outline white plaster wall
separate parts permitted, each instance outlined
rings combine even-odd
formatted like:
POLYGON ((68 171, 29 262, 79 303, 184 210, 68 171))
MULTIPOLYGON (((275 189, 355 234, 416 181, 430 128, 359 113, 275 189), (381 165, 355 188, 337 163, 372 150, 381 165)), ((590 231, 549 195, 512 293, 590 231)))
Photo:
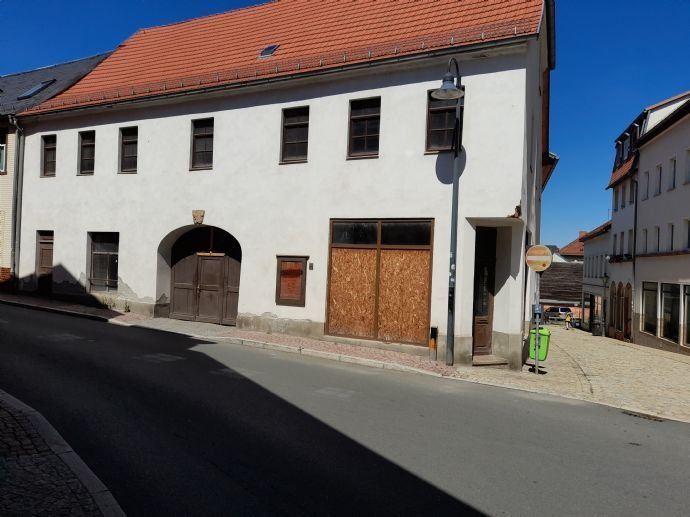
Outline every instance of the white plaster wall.
POLYGON ((6 173, 0 175, 0 267, 11 268, 12 238, 12 223, 14 180, 16 137, 14 132, 7 133, 5 154, 6 160, 6 173))
MULTIPOLYGON (((424 68, 370 70, 343 80, 311 80, 289 88, 284 85, 162 106, 107 110, 101 113, 28 123, 27 130, 20 276, 34 273, 36 230, 55 230, 54 260, 69 276, 85 281, 87 232, 107 231, 120 232, 119 271, 121 282, 130 288, 135 300, 153 302, 156 298, 156 251, 161 240, 174 229, 190 224, 192 209, 206 209, 205 223, 225 229, 237 238, 243 250, 239 313, 271 313, 283 318, 325 320, 329 218, 429 217, 435 220, 431 324, 445 329, 451 186, 449 182, 452 161, 448 155, 425 154, 426 91, 437 87, 445 69, 446 58, 429 61, 424 68), (381 95, 381 137, 379 159, 346 160, 349 100, 381 95), (276 254, 308 255, 315 268, 307 274, 306 308, 274 305, 276 254), (310 105, 309 160, 306 164, 278 165, 282 108, 303 105, 310 105), (190 126, 193 118, 215 117, 214 170, 189 172, 190 126), (139 126, 139 158, 137 175, 117 174, 119 127, 139 126), (95 174, 91 177, 77 177, 78 130, 96 129, 95 174), (57 133, 57 169, 55 178, 40 178, 40 136, 57 133)), ((461 312, 456 326, 458 335, 471 336, 471 306, 474 233, 468 217, 503 219, 520 203, 524 164, 526 93, 525 55, 517 53, 462 62, 463 81, 466 86, 464 145, 468 159, 460 182, 459 286, 461 312)), ((56 270, 55 282, 64 280, 56 270)))

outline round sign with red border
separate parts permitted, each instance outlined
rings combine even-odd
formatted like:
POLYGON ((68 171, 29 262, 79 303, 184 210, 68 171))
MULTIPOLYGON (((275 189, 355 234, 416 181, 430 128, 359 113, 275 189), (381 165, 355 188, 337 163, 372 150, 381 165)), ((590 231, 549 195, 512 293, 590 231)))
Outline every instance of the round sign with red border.
POLYGON ((551 266, 553 260, 553 256, 549 248, 543 245, 536 245, 529 248, 526 254, 526 263, 529 268, 537 272, 543 272, 551 266))

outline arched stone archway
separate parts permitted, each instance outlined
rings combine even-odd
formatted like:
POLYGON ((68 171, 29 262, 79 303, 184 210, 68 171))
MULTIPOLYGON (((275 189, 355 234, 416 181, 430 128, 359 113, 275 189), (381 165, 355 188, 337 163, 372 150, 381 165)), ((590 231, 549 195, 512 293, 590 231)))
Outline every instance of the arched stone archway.
POLYGON ((229 233, 217 227, 193 225, 176 229, 161 240, 158 250, 158 267, 157 290, 158 305, 168 308, 164 312, 172 318, 232 325, 236 324, 239 295, 240 271, 242 256, 242 250, 238 241, 229 233))

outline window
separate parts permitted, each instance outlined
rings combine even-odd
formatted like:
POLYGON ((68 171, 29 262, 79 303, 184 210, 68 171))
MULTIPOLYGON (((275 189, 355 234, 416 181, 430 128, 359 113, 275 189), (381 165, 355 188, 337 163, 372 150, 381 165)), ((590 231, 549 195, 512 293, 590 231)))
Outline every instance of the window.
POLYGON ((623 156, 623 160, 625 160, 628 158, 630 150, 630 141, 629 137, 626 137, 623 141, 623 150, 622 152, 623 156))
POLYGON ((663 170, 661 164, 656 168, 657 174, 655 190, 655 195, 657 195, 661 194, 663 172, 663 170))
POLYGON ((213 162, 213 144, 214 122, 214 118, 210 118, 192 121, 192 146, 191 169, 208 169, 212 168, 213 162))
POLYGON ((642 232, 642 253, 647 254, 648 252, 648 232, 645 228, 642 232))
POLYGON ((619 253, 621 256, 624 252, 625 247, 624 243, 625 239, 625 234, 624 232, 620 232, 620 244, 619 253))
POLYGON ((277 44, 272 44, 265 47, 260 51, 259 58, 266 58, 272 56, 279 47, 281 45, 277 44))
POLYGON ((285 305, 303 307, 305 306, 306 268, 308 257, 297 257, 277 256, 276 305, 285 305))
POLYGON ((685 335, 685 345, 690 346, 690 286, 684 286, 685 302, 685 335))
POLYGON ((669 224, 668 227, 669 238, 668 239, 668 251, 673 251, 674 249, 674 224, 669 224))
POLYGON ((308 150, 309 106, 293 108, 283 110, 282 144, 281 148, 281 162, 303 162, 307 160, 308 150))
POLYGON ((373 99, 352 100, 350 104, 350 121, 348 155, 349 157, 372 156, 378 156, 379 148, 380 114, 381 99, 378 97, 373 99))
POLYGON ((662 322, 663 320, 662 337, 678 343, 679 335, 680 307, 680 286, 676 284, 662 284, 662 322))
POLYGON ((127 173, 135 173, 137 169, 138 139, 138 127, 120 128, 120 172, 127 173))
POLYGON ((613 247, 612 254, 615 255, 616 255, 617 249, 618 235, 616 234, 614 234, 613 239, 613 247))
POLYGON ((91 254, 90 261, 90 281, 91 291, 116 291, 118 287, 118 263, 119 233, 90 233, 91 246, 90 250, 91 254))
POLYGON ((690 220, 686 220, 686 249, 689 249, 690 251, 690 220))
POLYGON ((656 226, 658 227, 655 227, 656 237, 656 243, 655 250, 656 252, 660 252, 661 251, 660 244, 660 227, 656 226))
POLYGON ((36 95, 51 85, 56 82, 56 79, 51 79, 49 80, 43 81, 33 86, 28 90, 24 92, 17 97, 17 100, 22 100, 30 98, 36 95))
POLYGON ((625 208, 626 204, 626 203, 627 183, 623 183, 621 187, 622 192, 621 193, 621 208, 625 208))
POLYGON ((637 187, 637 183, 633 181, 630 182, 629 197, 629 204, 632 205, 635 203, 635 191, 637 187))
POLYGON ((689 148, 686 152, 685 161, 685 183, 690 183, 690 150, 689 148))
POLYGON ((669 163, 670 178, 669 179, 669 186, 668 190, 672 190, 676 188, 676 168, 677 164, 675 158, 672 158, 669 163))
POLYGON ((628 242, 627 253, 630 255, 634 254, 633 253, 633 230, 628 230, 628 242))
POLYGON ((0 174, 4 174, 6 171, 6 145, 3 138, 3 140, 0 144, 0 174))
POLYGON ((643 330, 654 335, 657 335, 657 309, 658 287, 657 283, 643 282, 643 298, 642 302, 643 306, 643 330))
POLYGON ((454 130, 456 118, 456 113, 457 99, 447 100, 439 100, 431 97, 431 92, 428 92, 427 99, 427 122, 426 151, 448 151, 452 149, 454 130))
POLYGON ((79 139, 80 143, 79 152, 79 175, 90 175, 94 173, 95 153, 95 131, 85 131, 79 133, 79 139))
POLYGON ((615 187, 614 188, 614 202, 613 211, 616 212, 618 211, 619 199, 619 187, 617 186, 615 187))
POLYGON ((42 138, 42 164, 41 175, 45 177, 55 176, 56 172, 56 135, 44 135, 42 138))
POLYGON ((644 191, 643 200, 644 200, 648 199, 649 195, 650 178, 650 174, 647 170, 644 174, 644 186, 645 184, 644 191))

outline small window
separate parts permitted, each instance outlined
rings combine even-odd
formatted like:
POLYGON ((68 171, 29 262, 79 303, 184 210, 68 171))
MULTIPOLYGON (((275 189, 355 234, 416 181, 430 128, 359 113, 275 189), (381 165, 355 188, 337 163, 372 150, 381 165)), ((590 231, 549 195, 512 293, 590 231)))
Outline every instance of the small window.
POLYGON ((657 226, 658 227, 655 227, 656 236, 655 249, 656 253, 661 251, 661 245, 660 247, 661 239, 661 228, 657 226))
POLYGON ((303 162, 307 160, 308 150, 309 114, 309 106, 293 108, 283 110, 283 118, 281 160, 283 162, 303 162))
POLYGON ((85 131, 79 133, 80 146, 79 149, 79 175, 91 175, 94 173, 95 155, 95 131, 85 131))
POLYGON ((629 197, 629 205, 633 205, 635 202, 635 192, 637 188, 637 183, 632 181, 630 182, 629 197))
POLYGON ((431 243, 431 223, 427 221, 402 221, 388 222, 384 221, 381 225, 381 245, 429 246, 431 243))
POLYGON ((213 148, 214 118, 195 120, 192 123, 192 150, 191 169, 208 169, 212 168, 213 162, 213 148))
POLYGON ((675 246, 674 245, 674 235, 675 231, 674 224, 669 224, 668 227, 669 238, 668 239, 668 251, 673 251, 675 246))
POLYGON ((427 122, 426 151, 430 152, 437 151, 450 151, 452 148, 456 116, 457 99, 447 100, 441 100, 435 99, 431 96, 431 92, 428 92, 427 99, 427 122))
POLYGON ((332 226, 332 244, 377 245, 378 227, 376 222, 334 222, 332 226))
POLYGON ((645 228, 642 232, 642 253, 647 254, 648 252, 648 232, 645 228))
POLYGON ((616 212, 618 211, 619 201, 619 187, 617 186, 615 187, 614 188, 614 200, 613 211, 616 212))
POLYGON ((657 314, 658 292, 658 285, 655 283, 647 282, 643 282, 643 298, 642 302, 643 318, 643 330, 654 335, 657 335, 657 314))
POLYGON ((656 167, 657 174, 657 178, 655 190, 655 195, 660 195, 661 193, 662 185, 663 169, 661 165, 660 165, 656 167))
POLYGON ((627 184, 625 183, 623 183, 621 189, 622 187, 621 204, 621 209, 624 208, 625 208, 626 204, 627 184))
POLYGON ((119 233, 91 233, 90 282, 91 291, 116 291, 118 287, 118 267, 119 233))
POLYGON ((613 236, 613 247, 612 254, 616 256, 617 250, 618 236, 619 235, 615 234, 613 236))
POLYGON ((56 172, 56 135, 44 135, 42 138, 42 168, 41 175, 45 177, 50 177, 55 176, 56 172))
POLYGON ((650 179, 650 174, 647 170, 644 174, 644 186, 645 190, 644 191, 643 200, 644 200, 648 199, 649 195, 650 179))
POLYGON ((676 188, 676 168, 677 164, 675 158, 674 158, 670 160, 669 165, 669 172, 670 176, 669 181, 669 186, 668 190, 672 190, 676 188))
POLYGON ((266 58, 272 56, 280 46, 279 44, 274 44, 266 46, 262 49, 259 55, 259 58, 266 58))
POLYGON ((620 232, 620 245, 619 254, 622 255, 624 254, 625 246, 625 234, 624 232, 620 232))
POLYGON ((352 100, 350 104, 350 119, 349 138, 348 157, 378 157, 379 149, 380 115, 381 99, 378 97, 369 99, 352 100))
POLYGON ((633 230, 628 230, 628 242, 627 253, 631 255, 633 254, 633 230))
POLYGON ((283 305, 305 307, 306 268, 308 257, 299 257, 277 256, 277 263, 276 300, 276 305, 283 305))
POLYGON ((138 139, 138 127, 120 128, 120 172, 127 173, 136 173, 137 169, 138 139))

